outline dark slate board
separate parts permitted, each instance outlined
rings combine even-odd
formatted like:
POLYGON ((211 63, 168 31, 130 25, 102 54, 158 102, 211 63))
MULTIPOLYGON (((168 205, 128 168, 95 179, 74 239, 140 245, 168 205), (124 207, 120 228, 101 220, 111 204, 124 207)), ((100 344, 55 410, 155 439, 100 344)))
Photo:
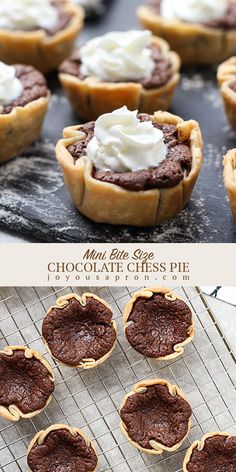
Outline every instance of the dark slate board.
MULTIPOLYGON (((199 71, 184 71, 181 86, 176 94, 172 107, 170 111, 187 119, 193 118, 199 121, 203 131, 205 144, 204 153, 204 164, 190 203, 178 216, 155 229, 140 229, 129 227, 115 227, 108 225, 96 224, 79 214, 73 205, 63 184, 62 176, 54 156, 54 144, 61 135, 62 128, 79 122, 74 115, 54 76, 49 77, 49 85, 53 93, 52 101, 41 139, 20 157, 7 164, 0 167, 0 221, 2 226, 40 240, 51 242, 179 242, 236 242, 236 229, 232 220, 222 178, 222 157, 226 150, 236 146, 236 136, 227 125, 215 79, 215 70, 203 69, 199 71)), ((129 12, 127 16, 127 0, 113 0, 106 16, 93 23, 88 23, 81 38, 85 39, 112 30, 133 28, 138 26, 133 12, 141 0, 129 0, 129 12)))

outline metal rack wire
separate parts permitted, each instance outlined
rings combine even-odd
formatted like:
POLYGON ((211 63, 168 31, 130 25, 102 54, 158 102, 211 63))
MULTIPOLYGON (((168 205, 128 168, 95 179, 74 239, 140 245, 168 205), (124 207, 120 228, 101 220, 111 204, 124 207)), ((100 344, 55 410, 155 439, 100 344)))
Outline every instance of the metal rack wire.
POLYGON ((207 432, 219 430, 236 434, 236 365, 234 355, 218 325, 199 288, 175 288, 175 291, 185 299, 195 314, 196 335, 193 342, 186 347, 184 355, 170 362, 158 362, 146 359, 131 348, 124 335, 121 320, 122 310, 132 294, 137 288, 122 287, 106 288, 83 287, 49 288, 50 287, 24 288, 0 288, 0 350, 8 344, 28 345, 44 354, 54 368, 56 380, 56 387, 53 400, 45 411, 32 419, 13 423, 0 418, 0 470, 6 472, 27 471, 26 452, 29 441, 37 432, 53 423, 64 423, 79 427, 95 442, 99 457, 99 472, 111 471, 116 472, 134 471, 139 472, 180 472, 186 450, 190 443, 207 432), (43 317, 47 309, 54 304, 58 296, 72 292, 81 294, 85 291, 94 292, 111 304, 118 327, 118 343, 110 359, 96 369, 81 372, 77 369, 73 369, 62 366, 53 361, 47 353, 41 339, 41 326, 43 317), (118 409, 123 397, 138 380, 155 377, 165 378, 173 383, 177 383, 185 392, 193 408, 192 426, 189 437, 177 452, 154 456, 142 455, 128 443, 120 431, 118 409))

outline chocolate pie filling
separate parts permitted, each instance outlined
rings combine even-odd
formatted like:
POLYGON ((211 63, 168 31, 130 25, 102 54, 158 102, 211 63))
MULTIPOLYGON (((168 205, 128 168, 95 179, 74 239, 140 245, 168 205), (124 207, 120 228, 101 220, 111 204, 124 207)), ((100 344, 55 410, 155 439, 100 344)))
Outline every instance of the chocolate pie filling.
MULTIPOLYGON (((152 51, 152 57, 155 63, 155 68, 153 72, 151 77, 140 80, 128 80, 127 82, 137 82, 142 84, 145 89, 149 89, 163 86, 171 79, 173 74, 172 69, 172 65, 170 61, 164 56, 158 46, 152 45, 151 49, 152 51)), ((72 75, 77 77, 81 80, 84 80, 86 77, 82 75, 80 68, 81 68, 80 51, 78 50, 68 59, 64 61, 60 67, 60 72, 72 75)), ((125 82, 127 81, 123 80, 119 82, 125 82)))
POLYGON ((216 435, 216 436, 206 439, 204 447, 202 451, 199 451, 196 447, 193 451, 191 456, 190 461, 187 465, 188 472, 236 472, 236 437, 227 437, 216 435))
POLYGON ((63 11, 63 7, 66 5, 67 1, 63 0, 52 0, 51 3, 59 12, 59 20, 57 24, 54 28, 49 29, 45 29, 46 33, 50 36, 52 36, 64 29, 68 26, 72 18, 72 14, 69 12, 63 11))
MULTIPOLYGON (((190 172, 192 163, 192 156, 189 142, 179 142, 177 127, 172 125, 153 122, 153 126, 161 130, 164 135, 164 141, 168 148, 166 159, 159 164, 158 167, 132 172, 117 173, 110 171, 103 171, 94 169, 93 174, 94 178, 101 181, 114 184, 131 191, 138 191, 159 188, 165 188, 174 187, 183 180, 184 176, 190 172)), ((89 141, 93 138, 95 122, 91 122, 82 126, 80 130, 86 134, 86 138, 82 141, 78 141, 67 148, 75 161, 86 154, 86 149, 89 141)), ((150 121, 150 116, 146 114, 141 114, 137 116, 142 121, 150 121)))
POLYGON ((93 359, 98 360, 108 353, 112 348, 116 339, 116 333, 112 323, 112 313, 103 303, 91 297, 86 299, 86 305, 82 306, 78 300, 72 298, 66 306, 62 308, 53 308, 45 317, 43 323, 43 336, 47 343, 52 353, 59 361, 72 366, 77 366, 84 359, 93 359))
POLYGON ((135 302, 127 322, 131 322, 126 329, 126 337, 133 348, 145 356, 154 358, 167 356, 175 352, 173 347, 177 344, 181 343, 187 339, 189 335, 189 329, 192 324, 192 316, 191 311, 185 302, 181 300, 170 301, 166 299, 164 295, 156 293, 150 298, 138 298, 135 302))
MULTIPOLYGON (((225 15, 219 18, 201 23, 205 26, 215 28, 232 29, 236 28, 236 3, 232 1, 229 2, 229 7, 225 15)), ((147 0, 147 4, 152 7, 155 12, 159 15, 160 15, 160 9, 161 1, 163 0, 147 0)))
POLYGON ((179 395, 173 396, 169 393, 167 386, 159 384, 147 387, 146 393, 135 393, 128 398, 120 413, 122 420, 126 426, 129 437, 143 448, 148 449, 152 449, 149 441, 153 440, 165 446, 170 448, 181 442, 188 432, 188 423, 192 413, 191 408, 187 401, 181 398, 179 395))
POLYGON ((97 457, 93 448, 87 445, 83 437, 78 434, 74 437, 67 429, 61 429, 50 432, 42 445, 35 444, 28 454, 28 464, 32 472, 57 472, 61 471, 80 472, 90 472, 94 471, 97 465, 97 457))
POLYGON ((11 356, 1 353, 0 354, 0 405, 6 407, 15 404, 24 415, 44 408, 48 399, 54 390, 54 383, 51 379, 50 371, 39 361, 35 358, 26 359, 24 350, 15 350, 11 356))
POLYGON ((34 100, 43 97, 47 96, 48 92, 46 81, 43 75, 33 67, 24 65, 17 64, 14 65, 16 73, 16 77, 20 80, 23 86, 23 91, 21 95, 16 99, 9 104, 4 106, 1 114, 9 114, 15 107, 19 106, 23 107, 34 100))
POLYGON ((63 10, 65 5, 66 5, 66 1, 64 0, 52 0, 50 3, 58 10, 59 14, 59 18, 57 23, 54 27, 49 29, 40 27, 41 26, 37 26, 30 28, 25 28, 20 30, 23 31, 28 32, 32 31, 36 31, 40 29, 45 31, 46 32, 48 36, 52 36, 64 29, 68 26, 72 18, 72 14, 63 10))

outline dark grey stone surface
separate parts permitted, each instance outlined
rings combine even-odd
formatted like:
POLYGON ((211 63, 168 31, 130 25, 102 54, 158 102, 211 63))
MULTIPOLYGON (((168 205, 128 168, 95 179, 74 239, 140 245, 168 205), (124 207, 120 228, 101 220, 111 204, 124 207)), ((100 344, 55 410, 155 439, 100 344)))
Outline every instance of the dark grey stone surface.
MULTIPOLYGON (((61 135, 62 128, 79 122, 74 115, 54 76, 49 77, 49 85, 53 92, 51 105, 45 124, 41 140, 28 149, 22 156, 0 167, 0 226, 19 233, 25 238, 51 242, 186 242, 236 242, 236 228, 232 221, 222 177, 222 157, 229 148, 236 147, 236 136, 230 129, 225 118, 215 78, 215 70, 205 68, 199 70, 183 71, 183 75, 181 85, 177 92, 170 111, 187 119, 193 118, 199 120, 204 136, 204 164, 190 203, 178 216, 155 229, 139 229, 128 227, 115 227, 93 223, 78 213, 74 207, 63 184, 62 176, 54 155, 54 144, 61 135)), ((137 27, 134 10, 141 1, 129 0, 127 10, 127 0, 113 0, 104 19, 88 23, 82 35, 81 40, 112 30, 121 30, 137 27)), ((0 240, 4 242, 6 233, 0 233, 0 240)))

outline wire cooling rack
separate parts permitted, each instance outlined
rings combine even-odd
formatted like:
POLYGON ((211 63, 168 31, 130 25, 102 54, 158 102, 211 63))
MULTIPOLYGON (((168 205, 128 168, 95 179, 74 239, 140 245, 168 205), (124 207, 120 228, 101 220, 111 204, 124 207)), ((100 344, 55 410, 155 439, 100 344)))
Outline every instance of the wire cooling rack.
POLYGON ((0 288, 0 350, 7 344, 28 345, 44 354, 54 368, 56 380, 56 388, 52 402, 44 412, 30 420, 22 420, 16 424, 0 418, 0 470, 6 472, 28 471, 26 457, 27 447, 31 439, 37 432, 53 423, 66 423, 80 428, 95 442, 99 456, 99 472, 111 471, 116 472, 155 472, 180 472, 186 450, 192 441, 211 431, 220 430, 236 434, 236 367, 234 355, 218 325, 200 289, 196 288, 179 288, 173 289, 188 302, 195 314, 196 335, 193 342, 186 347, 184 355, 170 362, 159 362, 146 359, 131 348, 123 334, 121 315, 123 309, 133 292, 137 290, 133 287, 99 288, 90 287, 82 288, 55 288, 0 288), (43 317, 47 309, 56 302, 56 298, 72 291, 80 294, 87 290, 97 294, 111 304, 118 327, 119 336, 117 345, 110 359, 96 369, 80 372, 76 369, 60 366, 49 357, 41 340, 41 326, 43 317), (193 409, 192 426, 189 437, 176 453, 166 453, 160 456, 149 456, 140 453, 127 442, 119 429, 119 419, 118 408, 124 396, 138 380, 155 377, 164 378, 179 385, 187 395, 193 409))

